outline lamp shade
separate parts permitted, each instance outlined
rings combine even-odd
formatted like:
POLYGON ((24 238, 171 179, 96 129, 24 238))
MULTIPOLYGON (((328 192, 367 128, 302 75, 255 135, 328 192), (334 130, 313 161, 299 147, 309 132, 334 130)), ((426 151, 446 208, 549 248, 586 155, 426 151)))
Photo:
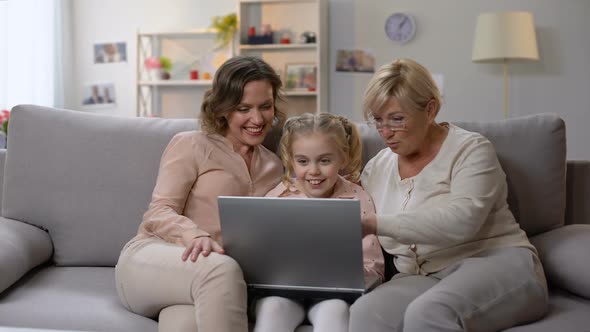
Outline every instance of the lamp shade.
POLYGON ((484 13, 478 16, 475 32, 472 56, 472 61, 476 62, 483 61, 514 59, 538 60, 539 56, 536 39, 534 23, 532 14, 528 12, 495 12, 493 13, 484 13))

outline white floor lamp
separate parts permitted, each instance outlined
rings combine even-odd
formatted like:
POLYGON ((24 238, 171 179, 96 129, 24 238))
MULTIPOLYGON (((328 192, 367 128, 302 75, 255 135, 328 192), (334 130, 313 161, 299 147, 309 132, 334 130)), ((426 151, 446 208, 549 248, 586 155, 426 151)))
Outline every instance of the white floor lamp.
POLYGON ((508 60, 516 59, 525 60, 539 60, 533 16, 528 12, 495 12, 493 13, 484 13, 478 16, 475 32, 472 56, 472 62, 493 62, 502 61, 503 65, 504 87, 504 117, 508 119, 508 60))

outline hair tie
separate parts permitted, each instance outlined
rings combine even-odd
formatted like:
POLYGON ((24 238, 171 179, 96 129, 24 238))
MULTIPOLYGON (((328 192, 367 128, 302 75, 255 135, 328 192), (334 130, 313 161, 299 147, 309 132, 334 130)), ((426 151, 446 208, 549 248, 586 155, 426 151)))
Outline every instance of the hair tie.
POLYGON ((340 116, 339 115, 339 120, 340 120, 345 132, 347 140, 349 140, 352 134, 352 127, 350 122, 346 117, 340 116))

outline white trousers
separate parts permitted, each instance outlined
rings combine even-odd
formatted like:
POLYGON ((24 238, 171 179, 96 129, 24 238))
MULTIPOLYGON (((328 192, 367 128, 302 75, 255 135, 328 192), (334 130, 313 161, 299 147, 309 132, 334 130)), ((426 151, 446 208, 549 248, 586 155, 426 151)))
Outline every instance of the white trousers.
MULTIPOLYGON (((303 328, 296 329, 303 321, 305 317, 305 309, 302 303, 291 299, 274 296, 258 299, 255 304, 256 324, 254 328, 254 332, 284 332, 303 331, 303 328)), ((308 318, 313 326, 313 332, 348 332, 349 310, 349 305, 345 301, 337 299, 330 299, 318 302, 312 305, 307 312, 308 318)))

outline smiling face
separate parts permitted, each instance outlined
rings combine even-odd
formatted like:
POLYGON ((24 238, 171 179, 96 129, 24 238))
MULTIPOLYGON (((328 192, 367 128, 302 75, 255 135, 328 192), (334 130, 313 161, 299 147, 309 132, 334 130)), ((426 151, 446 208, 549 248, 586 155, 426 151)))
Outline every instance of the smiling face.
POLYGON ((271 84, 264 79, 259 81, 251 81, 244 86, 243 96, 235 111, 230 112, 227 118, 228 127, 225 136, 233 145, 236 151, 253 147, 262 143, 266 135, 271 128, 275 113, 274 106, 273 89, 271 84))
POLYGON ((345 160, 335 143, 326 134, 314 133, 294 137, 292 145, 292 159, 291 164, 296 177, 296 186, 309 197, 316 198, 329 198, 333 193, 334 187, 338 179, 339 171, 345 167, 345 160))
POLYGON ((433 111, 428 109, 432 108, 431 104, 423 111, 409 111, 404 109, 397 98, 391 97, 381 112, 372 115, 375 119, 384 123, 391 122, 397 122, 401 121, 405 123, 404 128, 400 130, 396 130, 386 126, 378 130, 380 135, 388 147, 395 153, 404 157, 408 157, 419 154, 426 149, 426 138, 429 132, 429 127, 435 118, 432 115, 433 111))

